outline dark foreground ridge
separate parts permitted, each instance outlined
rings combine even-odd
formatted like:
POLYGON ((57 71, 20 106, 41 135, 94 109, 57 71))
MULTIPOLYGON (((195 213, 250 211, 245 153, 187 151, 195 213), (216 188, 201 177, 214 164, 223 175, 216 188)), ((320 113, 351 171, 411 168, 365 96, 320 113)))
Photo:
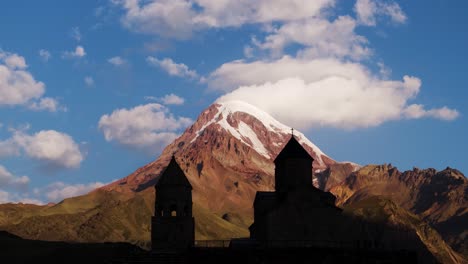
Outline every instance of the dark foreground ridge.
POLYGON ((140 257, 146 255, 145 251, 138 247, 127 243, 73 243, 46 241, 32 240, 23 239, 4 231, 0 231, 0 255, 1 263, 9 264, 10 263, 18 264, 35 263, 71 263, 75 264, 82 263, 112 263, 118 259, 122 259, 140 257))

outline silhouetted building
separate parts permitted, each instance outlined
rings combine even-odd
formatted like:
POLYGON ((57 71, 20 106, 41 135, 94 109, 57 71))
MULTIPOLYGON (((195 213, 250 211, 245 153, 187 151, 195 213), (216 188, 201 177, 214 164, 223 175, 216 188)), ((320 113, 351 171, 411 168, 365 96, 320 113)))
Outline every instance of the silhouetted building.
MULTIPOLYGON (((195 246, 194 235, 194 219, 192 215, 192 186, 173 157, 161 176, 155 187, 156 191, 155 214, 152 218, 152 255, 147 258, 147 262, 166 263, 240 263, 311 263, 387 263, 417 263, 417 256, 415 251, 403 249, 408 247, 386 248, 383 242, 387 241, 399 243, 408 239, 399 237, 400 233, 376 224, 369 224, 355 220, 343 214, 341 209, 335 206, 335 196, 314 187, 312 183, 313 159, 292 134, 290 139, 274 161, 275 165, 275 191, 269 192, 258 191, 254 201, 254 222, 250 227, 250 238, 232 239, 229 244, 222 241, 199 241, 195 246)), ((135 259, 135 262, 144 263, 145 256, 135 259)), ((408 244, 419 240, 409 239, 408 244)))
POLYGON ((342 241, 340 219, 341 221, 341 209, 335 206, 335 197, 331 193, 322 191, 314 187, 312 183, 312 167, 313 159, 292 134, 289 141, 275 159, 275 192, 257 192, 254 203, 254 222, 250 227, 251 238, 260 242, 280 245, 292 241, 300 241, 306 243, 318 244, 331 241, 342 241))
POLYGON ((192 186, 181 169, 173 156, 171 160, 155 186, 156 192, 155 212, 152 221, 151 237, 152 241, 152 250, 155 252, 160 252, 173 250, 177 251, 189 248, 194 245, 195 232, 194 227, 194 219, 192 215, 192 186))

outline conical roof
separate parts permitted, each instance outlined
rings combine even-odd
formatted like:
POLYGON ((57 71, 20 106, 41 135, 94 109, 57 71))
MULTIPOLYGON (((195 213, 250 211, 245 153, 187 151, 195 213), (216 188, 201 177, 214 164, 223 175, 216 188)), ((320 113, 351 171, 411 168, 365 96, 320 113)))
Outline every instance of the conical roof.
POLYGON ((172 156, 172 158, 169 163, 168 165, 160 177, 159 181, 157 182, 156 187, 172 185, 179 185, 186 186, 191 188, 192 187, 185 174, 180 167, 177 162, 174 156, 172 156))
POLYGON ((313 159, 310 155, 296 139, 293 135, 292 135, 290 139, 279 154, 277 156, 274 161, 275 163, 281 160, 290 159, 290 158, 301 159, 309 159, 313 161, 313 159))

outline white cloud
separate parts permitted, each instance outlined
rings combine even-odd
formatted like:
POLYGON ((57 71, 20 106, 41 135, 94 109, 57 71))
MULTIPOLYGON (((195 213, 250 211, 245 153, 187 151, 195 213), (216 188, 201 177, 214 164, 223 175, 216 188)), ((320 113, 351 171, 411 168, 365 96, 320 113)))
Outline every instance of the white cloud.
MULTIPOLYGON (((454 120, 458 115, 458 111, 447 107, 428 109, 422 106, 416 109, 413 102, 420 91, 421 81, 416 77, 404 76, 402 80, 389 80, 391 70, 381 62, 377 63, 381 74, 375 74, 360 61, 365 60, 369 63, 373 53, 366 38, 356 33, 356 27, 364 25, 373 26, 384 17, 397 24, 406 22, 407 18, 400 6, 393 1, 373 0, 358 0, 355 5, 356 19, 348 15, 334 16, 327 9, 334 6, 335 1, 290 1, 270 0, 248 1, 182 0, 144 1, 122 0, 118 3, 127 11, 121 21, 130 30, 167 37, 183 39, 190 37, 193 32, 211 28, 237 27, 247 24, 260 24, 261 37, 252 36, 251 43, 244 47, 244 55, 251 60, 256 55, 266 55, 263 60, 248 62, 241 60, 234 61, 223 64, 205 79, 210 89, 228 93, 218 100, 244 100, 265 110, 282 121, 297 127, 327 126, 343 128, 355 128, 375 126, 387 121, 400 119, 430 117, 445 120, 454 120), (291 52, 289 47, 294 47, 295 56, 284 55, 291 52), (289 110, 291 105, 295 105, 296 111, 289 110)), ((178 64, 167 58, 163 60, 148 56, 147 62, 163 69, 171 75, 184 77, 199 76, 184 64, 178 64)))
POLYGON ((45 85, 41 82, 36 81, 30 72, 26 71, 27 64, 22 56, 15 54, 4 52, 0 50, 0 105, 7 105, 11 106, 16 105, 24 105, 35 99, 39 99, 45 92, 45 85))
POLYGON ((449 121, 453 120, 459 117, 459 112, 457 110, 451 109, 445 106, 441 108, 437 109, 425 110, 423 105, 417 104, 413 104, 404 109, 403 113, 406 118, 411 119, 416 119, 426 117, 430 117, 439 119, 449 121))
POLYGON ((71 29, 70 34, 71 37, 79 42, 80 41, 82 37, 79 27, 75 27, 71 29))
POLYGON ((3 57, 0 53, 0 58, 3 58, 5 65, 9 68, 13 70, 19 69, 23 69, 27 68, 27 66, 24 57, 20 56, 16 54, 3 54, 3 57))
POLYGON ((20 152, 18 147, 12 139, 11 138, 3 141, 0 141, 0 157, 3 157, 16 156, 20 155, 20 152))
POLYGON ((354 19, 348 16, 341 16, 331 22, 326 19, 320 18, 313 18, 285 23, 278 28, 273 30, 270 34, 266 36, 263 42, 253 39, 254 45, 263 50, 270 50, 273 56, 276 57, 283 55, 283 50, 289 45, 294 44, 298 44, 304 47, 299 52, 299 56, 303 58, 334 57, 348 57, 354 59, 360 59, 365 58, 371 55, 371 51, 366 47, 367 39, 355 33, 356 23, 354 19))
POLYGON ((334 59, 301 60, 288 57, 284 57, 276 61, 247 63, 240 61, 224 64, 211 75, 210 86, 231 92, 219 98, 220 101, 233 100, 243 100, 266 111, 285 123, 300 128, 321 127, 356 128, 376 126, 387 121, 408 118, 432 117, 444 120, 452 120, 458 116, 458 111, 446 108, 424 110, 421 105, 419 117, 409 101, 415 99, 420 90, 421 82, 417 77, 404 76, 403 81, 383 80, 373 75, 363 66, 357 63, 344 62, 334 59), (294 104, 294 110, 290 109, 294 104))
POLYGON ((11 187, 19 189, 23 189, 27 187, 29 183, 30 179, 26 176, 16 176, 7 170, 4 166, 0 165, 0 186, 2 189, 7 187, 11 187))
POLYGON ((357 0, 355 4, 354 9, 357 15, 359 22, 365 25, 372 26, 376 26, 375 15, 377 8, 376 4, 374 0, 357 0))
POLYGON ((392 22, 397 23, 406 23, 407 17, 401 8, 397 3, 393 1, 373 0, 357 0, 355 4, 354 9, 357 15, 358 22, 364 25, 371 26, 376 26, 377 16, 388 16, 392 22))
POLYGON ((27 156, 40 162, 43 167, 49 169, 71 168, 75 168, 79 167, 84 158, 77 144, 72 137, 67 134, 52 130, 43 130, 34 134, 30 135, 23 131, 19 130, 14 130, 11 138, 5 140, 0 142, 0 146, 5 147, 5 150, 1 151, 0 155, 5 156, 20 155, 23 153, 27 156))
POLYGON ((115 66, 120 66, 126 63, 126 61, 120 57, 119 56, 115 56, 115 57, 110 58, 109 57, 108 62, 115 66))
POLYGON ((69 184, 62 182, 54 182, 37 191, 46 193, 46 197, 49 201, 54 202, 58 202, 64 199, 77 196, 83 195, 95 189, 107 184, 100 182, 96 182, 85 184, 69 184))
POLYGON ((150 100, 160 102, 163 104, 168 105, 180 105, 184 104, 185 100, 185 99, 181 97, 171 93, 162 97, 149 96, 145 96, 144 99, 146 100, 150 100))
POLYGON ((407 17, 406 15, 401 8, 396 2, 390 2, 392 3, 384 4, 382 5, 383 13, 384 14, 388 15, 394 23, 405 23, 407 19, 407 17))
POLYGON ((362 82, 366 81, 370 74, 364 66, 358 63, 344 62, 334 58, 326 59, 303 60, 294 58, 288 56, 284 56, 277 60, 255 61, 248 63, 241 60, 229 62, 222 65, 217 69, 211 73, 208 79, 208 84, 211 90, 231 91, 240 86, 245 86, 270 82, 276 82, 280 80, 297 76, 305 80, 307 83, 317 81, 329 77, 337 75, 352 79, 356 79, 362 82))
POLYGON ((180 105, 184 104, 185 99, 174 94, 168 94, 161 98, 162 103, 166 105, 180 105))
POLYGON ((85 56, 86 54, 86 53, 83 46, 78 45, 75 49, 74 51, 68 51, 64 52, 63 57, 64 58, 74 58, 72 57, 80 58, 85 56))
POLYGON ((151 56, 147 56, 146 60, 149 64, 160 68, 169 74, 169 75, 174 76, 189 78, 195 79, 198 78, 198 74, 194 70, 190 70, 187 65, 186 65, 182 63, 175 63, 172 59, 168 58, 163 58, 165 59, 160 60, 151 56))
POLYGON ((246 45, 248 46, 244 46, 243 53, 244 51, 244 56, 247 58, 251 58, 253 57, 254 49, 250 46, 246 45))
POLYGON ((61 106, 57 100, 52 98, 47 97, 43 97, 37 102, 33 102, 27 107, 35 111, 39 111, 46 110, 50 112, 64 111, 65 112, 67 111, 67 107, 61 106))
POLYGON ((81 153, 77 144, 72 137, 67 134, 52 130, 43 130, 33 135, 29 135, 22 132, 16 132, 13 136, 13 141, 24 150, 27 156, 42 162, 48 167, 57 168, 77 168, 83 160, 83 156, 81 153))
POLYGON ((102 116, 99 121, 99 128, 104 134, 106 141, 115 141, 123 145, 153 153, 161 151, 165 146, 173 141, 178 135, 180 130, 192 124, 193 121, 189 118, 183 117, 174 117, 167 108, 162 105, 154 103, 144 105, 140 105, 130 109, 120 109, 114 110, 112 114, 102 116))
POLYGON ((95 83, 93 78, 90 76, 86 76, 84 79, 84 81, 86 85, 87 86, 89 87, 94 86, 95 83))
POLYGON ((51 57, 51 53, 48 50, 42 49, 40 50, 39 51, 39 55, 43 61, 47 62, 51 57))
POLYGON ((124 26, 133 31, 149 34, 154 34, 172 38, 182 39, 190 37, 193 31, 209 28, 236 27, 246 24, 259 23, 265 23, 277 21, 288 21, 299 20, 320 15, 321 10, 334 5, 335 0, 294 0, 285 2, 284 0, 261 0, 257 1, 245 0, 196 0, 192 1, 186 0, 156 0, 142 2, 133 0, 114 1, 121 5, 126 12, 122 18, 122 22, 124 26))
POLYGON ((383 78, 388 79, 390 77, 391 73, 392 72, 390 68, 389 68, 382 62, 378 62, 377 65, 379 69, 380 76, 383 78))
POLYGON ((153 96, 144 96, 144 99, 150 101, 158 101, 160 98, 153 96))

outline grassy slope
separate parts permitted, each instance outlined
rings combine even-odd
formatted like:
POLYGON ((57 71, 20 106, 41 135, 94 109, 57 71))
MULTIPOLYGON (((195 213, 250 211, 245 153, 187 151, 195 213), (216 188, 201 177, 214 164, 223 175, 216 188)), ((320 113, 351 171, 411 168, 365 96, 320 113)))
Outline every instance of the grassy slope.
MULTIPOLYGON (((88 195, 67 199, 53 207, 37 207, 32 210, 28 207, 16 207, 12 205, 0 205, 0 220, 3 224, 0 228, 25 238, 55 241, 71 241, 92 242, 113 241, 111 242, 126 241, 138 245, 144 248, 149 248, 150 234, 150 219, 153 212, 154 194, 150 188, 131 197, 125 197, 120 193, 97 191, 88 195)), ((199 205, 194 204, 194 216, 196 220, 196 240, 213 239, 229 239, 233 237, 248 237, 249 233, 245 225, 240 226, 227 221, 199 205)), ((242 223, 237 220, 237 224, 242 223)))

